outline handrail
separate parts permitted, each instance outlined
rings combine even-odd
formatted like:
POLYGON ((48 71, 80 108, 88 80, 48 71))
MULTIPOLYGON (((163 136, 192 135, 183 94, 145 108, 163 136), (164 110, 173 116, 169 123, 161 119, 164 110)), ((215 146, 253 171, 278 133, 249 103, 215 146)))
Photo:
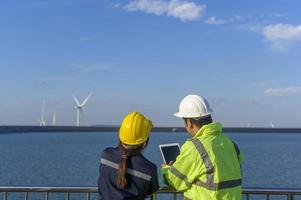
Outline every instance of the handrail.
POLYGON ((268 193, 272 195, 292 194, 295 195, 301 195, 301 188, 257 188, 253 187, 255 188, 243 188, 243 194, 249 194, 247 193, 256 194, 264 194, 268 193))
MULTIPOLYGON (((46 187, 24 186, 0 186, 0 193, 3 193, 4 200, 9 200, 7 193, 24 193, 25 200, 29 200, 28 195, 29 193, 33 193, 37 192, 41 193, 45 193, 45 200, 51 200, 49 197, 49 193, 65 193, 67 200, 71 199, 70 196, 71 193, 82 193, 86 194, 86 200, 90 200, 90 193, 97 193, 98 189, 97 187, 46 187)), ((301 195, 301 188, 243 188, 242 191, 243 195, 247 198, 245 199, 250 200, 250 196, 259 195, 265 195, 266 199, 270 199, 270 195, 279 195, 286 196, 288 200, 293 200, 295 195, 301 195)), ((177 199, 177 194, 181 194, 181 192, 178 192, 168 187, 161 187, 156 193, 152 195, 151 199, 153 200, 157 199, 158 194, 168 193, 173 195, 173 199, 177 199)))

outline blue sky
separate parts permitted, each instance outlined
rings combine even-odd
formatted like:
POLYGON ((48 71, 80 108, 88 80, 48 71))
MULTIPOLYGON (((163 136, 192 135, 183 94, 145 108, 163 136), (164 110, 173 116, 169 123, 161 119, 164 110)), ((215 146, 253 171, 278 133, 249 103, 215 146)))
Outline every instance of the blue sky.
POLYGON ((301 115, 301 56, 301 2, 296 0, 287 1, 281 0, 256 1, 184 0, 131 0, 127 1, 101 0, 32 0, 23 1, 13 0, 3 2, 0 11, 0 65, 1 71, 0 88, 2 93, 0 101, 0 124, 19 124, 26 125, 37 124, 41 114, 41 108, 44 100, 46 107, 46 123, 50 124, 52 112, 56 111, 57 125, 75 125, 75 104, 72 97, 73 94, 82 100, 91 92, 92 96, 84 109, 83 124, 119 124, 126 113, 135 110, 140 111, 153 120, 155 125, 182 125, 182 121, 172 116, 177 111, 179 103, 184 96, 194 93, 206 97, 214 111, 214 119, 220 121, 226 126, 270 126, 270 121, 277 127, 300 127, 301 115))

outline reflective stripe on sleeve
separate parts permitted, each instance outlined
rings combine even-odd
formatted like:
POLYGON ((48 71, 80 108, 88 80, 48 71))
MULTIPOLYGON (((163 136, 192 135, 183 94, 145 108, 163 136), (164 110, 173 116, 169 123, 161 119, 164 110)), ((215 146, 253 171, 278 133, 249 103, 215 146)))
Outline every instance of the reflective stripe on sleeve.
POLYGON ((169 169, 170 172, 180 179, 185 182, 186 186, 191 187, 192 185, 192 183, 189 183, 188 178, 187 176, 183 174, 174 167, 172 165, 169 169))
MULTIPOLYGON (((151 176, 146 174, 139 171, 128 168, 127 169, 127 173, 139 178, 143 179, 147 181, 150 181, 152 177, 151 176)), ((100 163, 110 167, 118 170, 119 168, 119 164, 113 162, 103 158, 102 157, 100 163)))

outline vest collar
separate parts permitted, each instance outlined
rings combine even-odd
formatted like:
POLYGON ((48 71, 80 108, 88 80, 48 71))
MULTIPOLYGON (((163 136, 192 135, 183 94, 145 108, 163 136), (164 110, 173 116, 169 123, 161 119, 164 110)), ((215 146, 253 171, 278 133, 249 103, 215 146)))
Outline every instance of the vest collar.
POLYGON ((222 130, 222 124, 219 122, 213 122, 207 125, 205 125, 201 128, 200 129, 195 135, 193 138, 195 138, 205 135, 217 135, 221 134, 222 130))

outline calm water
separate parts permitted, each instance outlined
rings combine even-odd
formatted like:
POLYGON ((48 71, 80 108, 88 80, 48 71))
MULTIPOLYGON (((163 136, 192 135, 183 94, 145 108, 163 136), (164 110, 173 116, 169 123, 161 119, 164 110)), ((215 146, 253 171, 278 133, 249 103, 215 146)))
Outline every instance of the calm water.
MULTIPOLYGON (((25 134, 6 134, 0 135, 0 185, 60 186, 96 186, 100 153, 106 146, 115 146, 117 143, 117 133, 27 133, 25 134)), ((288 187, 301 188, 301 156, 300 152, 301 134, 263 134, 228 134, 240 147, 244 154, 243 173, 243 187, 288 187)), ((161 143, 167 143, 178 142, 182 144, 188 136, 186 133, 152 133, 150 142, 144 154, 160 168, 162 161, 158 146, 161 143)))

